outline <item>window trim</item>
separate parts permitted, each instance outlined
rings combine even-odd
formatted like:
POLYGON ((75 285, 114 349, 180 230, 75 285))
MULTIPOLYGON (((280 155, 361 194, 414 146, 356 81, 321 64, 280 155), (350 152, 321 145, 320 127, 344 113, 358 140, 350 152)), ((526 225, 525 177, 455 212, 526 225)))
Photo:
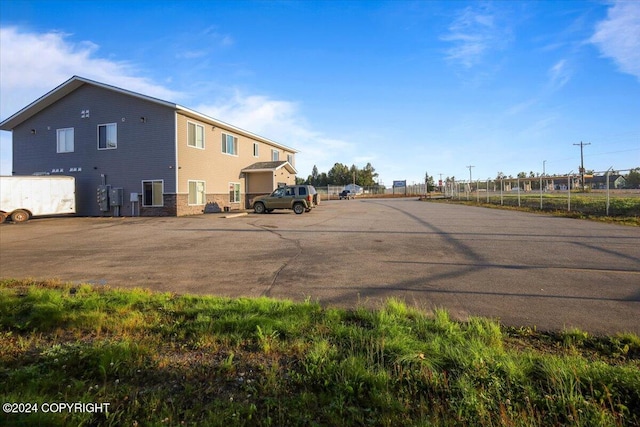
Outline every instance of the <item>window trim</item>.
MULTIPOLYGON (((71 153, 75 151, 75 132, 74 127, 71 127, 67 128, 62 128, 56 129, 56 153, 71 153), (71 150, 67 150, 61 151, 60 148, 60 131, 65 131, 65 135, 67 131, 71 131, 73 136, 73 138, 71 142, 72 145, 71 150)), ((66 145, 66 139, 65 141, 65 147, 66 145)))
POLYGON ((259 157, 259 144, 258 142, 254 142, 253 145, 253 157, 259 157))
POLYGON ((224 140, 224 141, 221 139, 221 144, 223 144, 224 144, 224 147, 221 146, 221 149, 222 153, 230 156, 238 157, 239 155, 239 141, 238 137, 232 134, 224 132, 222 132, 220 137, 225 139, 224 140), (226 150, 228 150, 228 143, 226 137, 228 136, 232 137, 235 144, 233 144, 235 149, 235 153, 230 153, 226 150))
POLYGON ((111 123, 97 124, 97 146, 98 150, 108 150, 117 149, 118 144, 118 140, 117 136, 118 136, 117 124, 118 123, 115 122, 111 123), (108 140, 105 140, 105 145, 107 145, 103 148, 100 147, 100 127, 103 126, 107 127, 107 130, 110 125, 116 126, 115 127, 115 146, 111 147, 108 146, 108 140))
MULTIPOLYGON (((153 180, 142 180, 142 207, 164 207, 164 180, 162 179, 157 179, 153 180), (158 181, 161 185, 161 188, 162 204, 158 205, 152 204, 149 205, 145 204, 145 183, 157 183, 158 181)), ((152 193, 152 199, 155 199, 154 198, 152 193)), ((153 184, 152 186, 152 190, 153 192, 153 184)), ((152 201, 153 204, 153 200, 152 201)))
POLYGON ((206 141, 205 130, 204 125, 202 125, 196 122, 190 121, 188 119, 187 124, 187 146, 193 148, 200 149, 204 150, 206 146, 206 141), (196 134, 194 139, 195 143, 195 145, 191 145, 190 142, 189 133, 189 129, 190 125, 194 125, 194 127, 196 134), (202 145, 200 148, 197 144, 197 130, 199 126, 202 130, 202 145))
POLYGON ((232 203, 241 203, 242 197, 242 192, 241 183, 239 182, 229 182, 230 197, 229 202, 232 203), (231 196, 231 188, 233 185, 233 193, 234 197, 232 201, 231 196), (237 190, 237 200, 236 200, 235 196, 237 190), (236 191, 236 187, 237 185, 237 189, 236 191))
POLYGON ((206 205, 207 201, 206 200, 206 182, 203 180, 188 180, 187 183, 188 183, 187 188, 187 202, 188 206, 202 206, 206 205), (196 203, 191 203, 191 183, 195 183, 197 185, 198 183, 202 183, 203 188, 202 195, 202 203, 197 203, 197 194, 198 196, 197 187, 196 188, 196 203))
POLYGON ((279 150, 275 149, 272 149, 271 152, 271 157, 272 161, 279 161, 279 154, 280 154, 279 150))

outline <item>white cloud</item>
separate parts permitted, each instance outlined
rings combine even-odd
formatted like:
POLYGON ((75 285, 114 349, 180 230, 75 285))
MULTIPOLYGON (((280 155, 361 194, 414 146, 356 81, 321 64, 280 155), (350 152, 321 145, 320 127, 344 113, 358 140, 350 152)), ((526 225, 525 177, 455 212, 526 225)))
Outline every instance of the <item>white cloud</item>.
POLYGON ((70 35, 58 32, 38 33, 22 31, 15 27, 2 27, 0 31, 0 87, 4 95, 0 107, 0 116, 4 119, 71 77, 77 75, 167 100, 176 99, 179 94, 162 86, 155 84, 147 79, 134 76, 136 71, 132 64, 124 61, 114 61, 98 57, 99 46, 91 42, 74 43, 68 40, 70 35))
POLYGON ((496 25, 496 16, 488 11, 485 10, 479 11, 474 7, 469 6, 460 12, 448 29, 448 33, 441 37, 442 41, 452 42, 453 46, 446 51, 447 54, 446 59, 451 62, 458 63, 466 68, 470 68, 481 62, 485 55, 492 50, 502 47, 507 40, 509 31, 507 27, 503 25, 496 25))
POLYGON ((208 37, 211 43, 216 44, 221 47, 228 47, 234 45, 235 42, 231 35, 220 33, 217 26, 213 25, 205 29, 202 33, 202 35, 208 37))
POLYGON ((199 59, 211 57, 221 50, 227 49, 235 45, 235 40, 228 34, 219 33, 217 26, 210 26, 196 33, 191 32, 172 34, 172 44, 176 49, 176 59, 199 59))
POLYGON ((536 96, 517 103, 511 106, 505 110, 505 114, 508 116, 518 115, 528 110, 539 102, 539 97, 536 96))
POLYGON ((283 144, 298 149, 301 153, 297 156, 296 165, 300 176, 304 177, 310 173, 315 163, 322 172, 330 168, 338 153, 345 157, 353 155, 355 149, 353 144, 342 139, 329 137, 312 129, 299 110, 299 106, 293 102, 273 99, 259 95, 248 95, 236 90, 229 98, 217 100, 214 104, 203 104, 193 107, 198 111, 209 116, 234 125, 283 144))
MULTIPOLYGON (((38 33, 25 31, 15 27, 2 27, 0 33, 0 121, 8 117, 73 76, 77 75, 172 102, 186 98, 186 94, 180 93, 142 77, 136 77, 137 70, 133 63, 107 59, 99 57, 99 46, 90 42, 73 43, 68 34, 57 32, 38 33)), ((300 150, 296 165, 302 177, 309 173, 314 163, 324 170, 336 152, 354 155, 353 144, 338 138, 333 138, 312 129, 300 112, 297 104, 289 101, 277 100, 264 96, 246 94, 236 90, 231 96, 209 105, 187 106, 200 112, 300 150)), ((12 174, 11 136, 9 132, 0 132, 0 174, 12 174)), ((212 27, 210 31, 224 45, 233 44, 230 36, 217 34, 212 27)), ((199 56, 195 50, 192 55, 199 56)), ((201 93, 203 100, 207 96, 201 93)))
POLYGON ((562 59, 557 62, 549 69, 550 85, 551 89, 560 89, 570 80, 571 76, 571 70, 566 59, 562 59))
POLYGON ((548 115, 540 118, 531 123, 525 128, 522 129, 519 133, 520 139, 525 140, 531 141, 540 140, 547 136, 550 130, 557 124, 560 119, 558 115, 552 113, 548 115))
POLYGON ((640 80, 640 2, 636 1, 618 1, 608 10, 607 18, 596 25, 596 29, 590 41, 598 47, 603 56, 612 58, 622 72, 634 75, 640 80))
MULTIPOLYGON (((160 85, 155 84, 147 79, 135 76, 136 71, 133 65, 124 61, 114 61, 102 58, 97 55, 99 46, 91 42, 76 43, 69 41, 70 35, 59 32, 40 33, 24 31, 16 27, 1 27, 0 32, 0 91, 3 95, 0 99, 0 119, 5 119, 73 76, 77 75, 167 100, 173 100, 181 95, 160 85)), ((10 174, 12 169, 11 136, 9 132, 0 132, 0 174, 10 174)))

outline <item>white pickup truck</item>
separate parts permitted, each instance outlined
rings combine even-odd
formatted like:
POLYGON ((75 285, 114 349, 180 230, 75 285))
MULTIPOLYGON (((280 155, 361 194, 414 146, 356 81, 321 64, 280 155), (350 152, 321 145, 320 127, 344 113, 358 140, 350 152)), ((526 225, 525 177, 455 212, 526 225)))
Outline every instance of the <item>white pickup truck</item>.
POLYGON ((24 222, 34 216, 45 215, 72 214, 76 212, 75 186, 75 178, 67 176, 0 176, 0 224, 9 218, 16 223, 24 222))

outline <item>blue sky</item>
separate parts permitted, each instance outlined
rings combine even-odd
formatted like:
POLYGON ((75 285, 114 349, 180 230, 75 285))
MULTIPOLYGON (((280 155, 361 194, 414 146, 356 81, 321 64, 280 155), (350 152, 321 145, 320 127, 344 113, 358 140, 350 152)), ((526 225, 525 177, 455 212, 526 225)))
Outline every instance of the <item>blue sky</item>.
MULTIPOLYGON (((573 144, 585 141, 585 167, 596 171, 640 167, 640 1, 495 1, 188 1, 39 1, 3 0, 0 5, 0 119, 5 119, 75 74, 174 102, 301 150, 295 161, 300 177, 309 175, 314 164, 325 173, 336 162, 362 167, 370 161, 386 186, 394 180, 423 181, 425 173, 468 179, 471 164, 473 179, 493 177, 500 171, 514 176, 520 171, 540 173, 546 159, 546 172, 560 174, 578 170, 581 149, 573 144)), ((0 132, 0 173, 11 173, 10 132, 0 132)))

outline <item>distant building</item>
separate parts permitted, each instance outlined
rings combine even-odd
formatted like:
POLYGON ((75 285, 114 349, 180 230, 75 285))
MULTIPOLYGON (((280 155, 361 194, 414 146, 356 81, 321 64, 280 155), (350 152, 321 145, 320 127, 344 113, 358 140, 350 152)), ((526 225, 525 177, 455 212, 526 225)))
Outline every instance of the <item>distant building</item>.
MULTIPOLYGON (((590 188, 595 189, 607 189, 607 182, 606 175, 599 175, 588 178, 585 179, 586 183, 590 188)), ((615 174, 609 174, 609 189, 618 189, 626 187, 626 180, 623 175, 615 174)))
POLYGON ((173 103, 75 76, 0 123, 0 129, 12 131, 13 147, 13 175, 45 174, 74 176, 76 180, 77 214, 84 215, 126 214, 136 210, 136 214, 152 216, 161 215, 177 216, 249 207, 250 199, 258 195, 269 193, 280 183, 295 184, 295 156, 297 150, 173 103), (97 200, 98 186, 119 189, 120 202, 112 198, 107 210, 97 200), (110 209, 114 202, 121 203, 117 210, 110 209))

